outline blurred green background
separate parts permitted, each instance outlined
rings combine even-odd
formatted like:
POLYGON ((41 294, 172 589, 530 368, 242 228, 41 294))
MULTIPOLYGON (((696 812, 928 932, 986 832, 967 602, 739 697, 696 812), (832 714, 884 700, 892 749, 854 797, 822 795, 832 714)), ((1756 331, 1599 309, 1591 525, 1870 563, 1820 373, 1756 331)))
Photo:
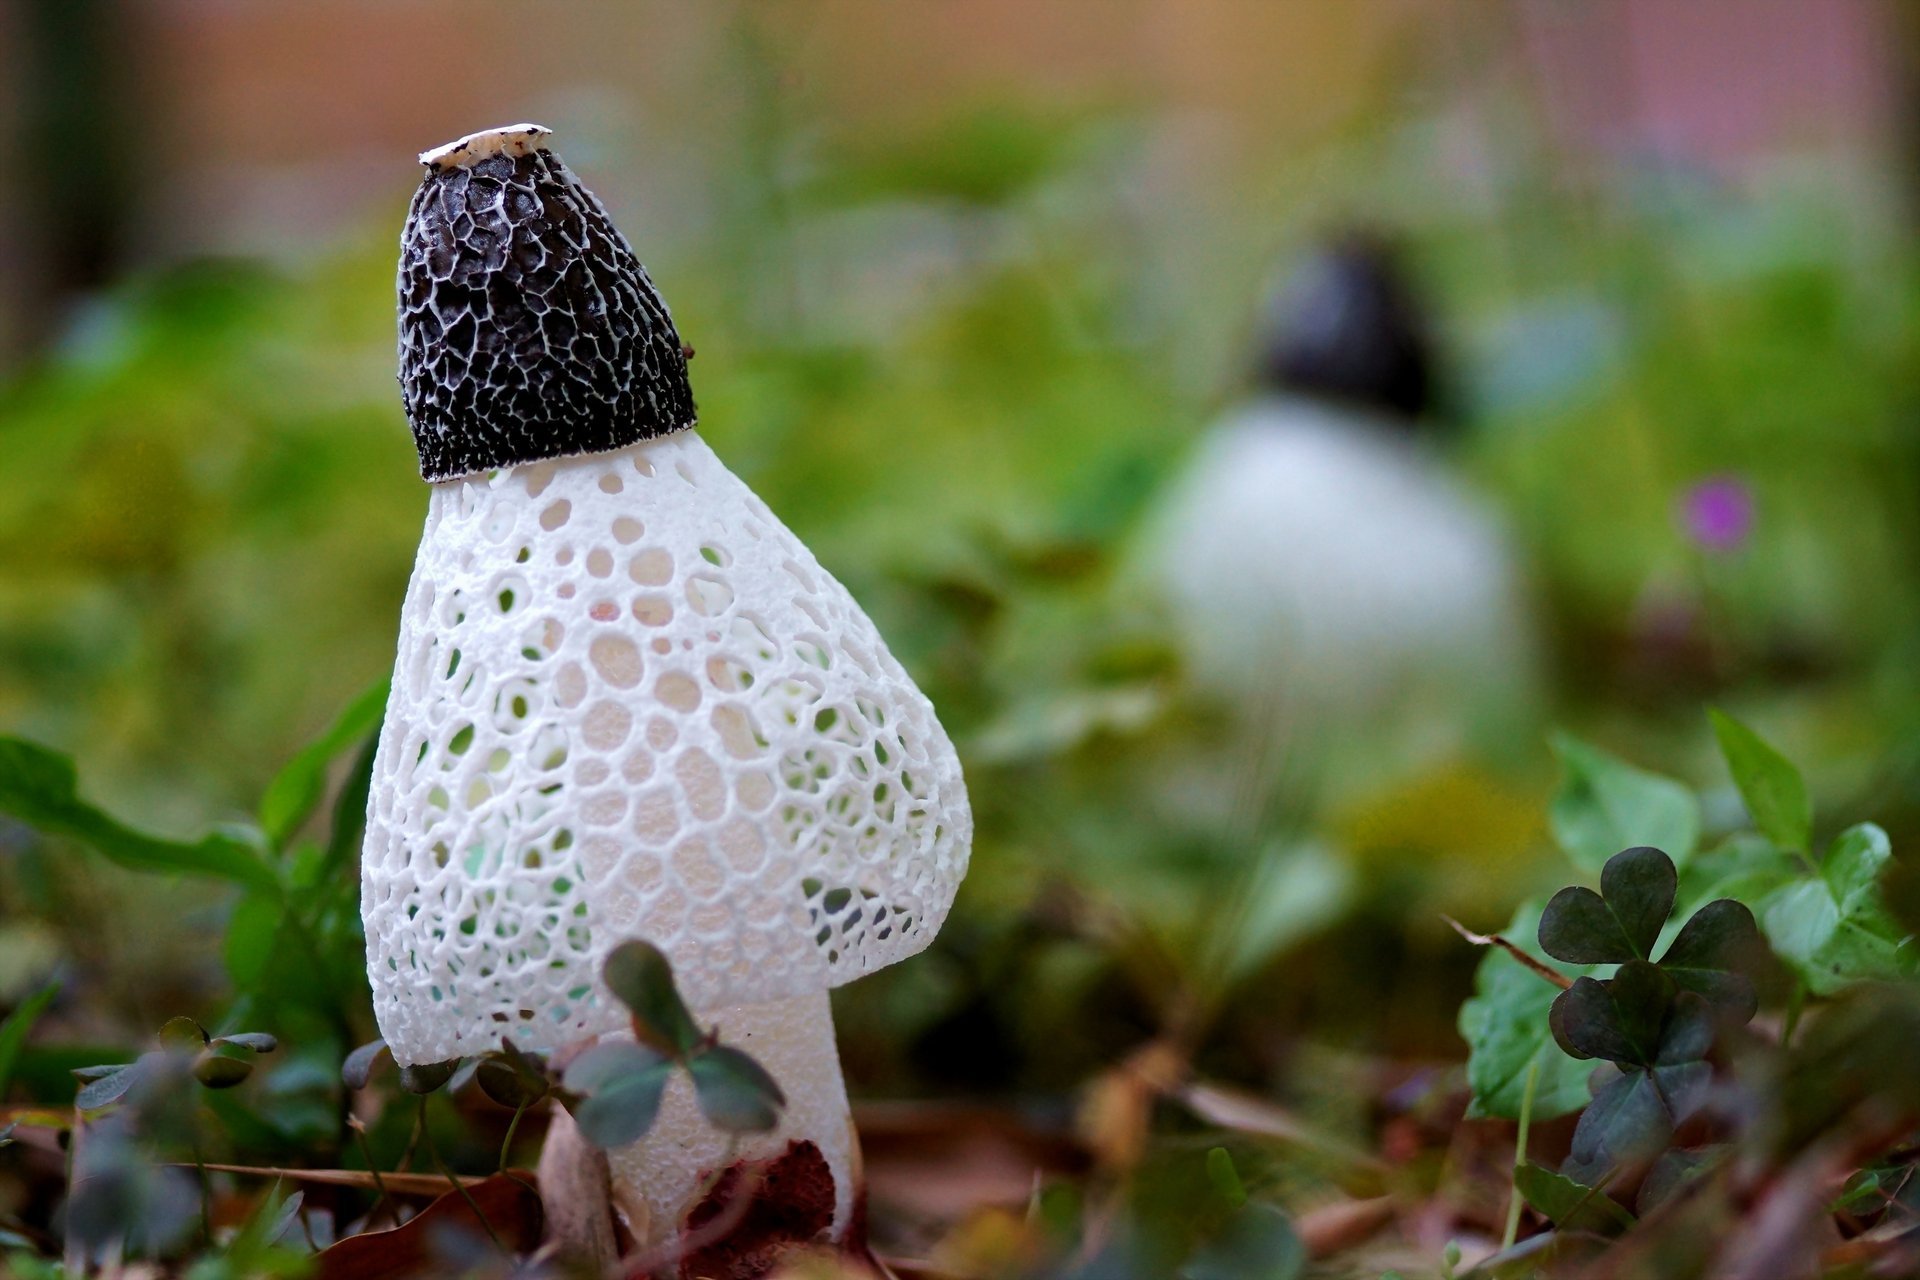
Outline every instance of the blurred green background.
MULTIPOLYGON (((1299 1035, 1396 1054, 1457 1058, 1452 1018, 1476 958, 1444 929, 1442 909, 1487 927, 1564 873, 1545 836, 1555 724, 1698 783, 1721 785, 1702 706, 1726 704, 1806 764, 1829 808, 1920 834, 1920 532, 1914 228, 1915 32, 1894 0, 1275 4, 1257 0, 935 4, 801 0, 551 7, 425 0, 280 6, 165 0, 20 0, 0 15, 0 125, 18 139, 0 204, 0 728, 76 754, 89 793, 156 828, 188 833, 248 809, 268 778, 356 694, 385 676, 426 499, 394 386, 393 257, 418 151, 482 126, 533 118, 615 213, 693 343, 702 433, 864 602, 960 743, 980 824, 973 875, 935 952, 842 993, 848 1065, 857 1091, 1070 1086, 1157 1030, 1223 1016, 1212 1052, 1251 1074, 1278 1072, 1299 1035), (1254 324, 1271 285, 1317 235, 1358 224, 1398 237, 1440 323, 1461 429, 1450 458, 1515 532, 1545 639, 1549 695, 1523 726, 1414 768, 1352 772, 1295 742, 1280 765, 1244 759, 1188 687, 1157 610, 1128 583, 1145 517, 1217 413, 1245 389, 1254 324), (1753 495, 1753 536, 1727 552, 1698 545, 1680 515, 1690 490, 1723 478, 1753 495)), ((216 988, 217 893, 126 878, 0 825, 0 1005, 59 962, 89 978, 100 1034, 153 1025, 216 988)))

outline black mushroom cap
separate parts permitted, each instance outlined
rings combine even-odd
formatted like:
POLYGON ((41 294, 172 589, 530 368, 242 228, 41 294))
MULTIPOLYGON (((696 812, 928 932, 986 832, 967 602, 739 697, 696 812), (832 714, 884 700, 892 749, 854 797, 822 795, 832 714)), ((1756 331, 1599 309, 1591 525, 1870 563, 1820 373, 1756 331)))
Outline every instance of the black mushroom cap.
POLYGON ((1261 381, 1277 389, 1340 400, 1409 420, 1427 417, 1438 408, 1435 344, 1426 313, 1391 244, 1376 236, 1355 231, 1324 244, 1293 272, 1271 303, 1260 347, 1261 381))
POLYGON ((476 134, 421 157, 427 173, 412 202, 402 237, 398 278, 400 383, 424 478, 439 481, 524 462, 616 449, 694 425, 695 411, 683 346, 666 304, 601 204, 544 144, 547 129, 523 125, 476 134))

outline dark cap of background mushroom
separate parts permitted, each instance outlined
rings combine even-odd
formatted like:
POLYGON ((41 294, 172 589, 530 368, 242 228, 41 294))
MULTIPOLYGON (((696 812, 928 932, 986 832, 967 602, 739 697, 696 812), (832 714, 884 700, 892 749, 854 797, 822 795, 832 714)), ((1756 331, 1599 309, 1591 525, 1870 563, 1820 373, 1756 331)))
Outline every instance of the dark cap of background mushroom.
POLYGON ((1407 419, 1420 419, 1433 413, 1437 397, 1434 344, 1425 310, 1390 246, 1376 237, 1355 233, 1325 243, 1293 273, 1271 302, 1259 350, 1261 380, 1277 389, 1340 400, 1407 419))
POLYGON ((601 204, 545 145, 548 129, 525 124, 476 133, 419 157, 426 170, 402 234, 398 280, 400 383, 424 478, 435 482, 530 461, 617 449, 694 425, 696 418, 684 349, 666 304, 601 204))

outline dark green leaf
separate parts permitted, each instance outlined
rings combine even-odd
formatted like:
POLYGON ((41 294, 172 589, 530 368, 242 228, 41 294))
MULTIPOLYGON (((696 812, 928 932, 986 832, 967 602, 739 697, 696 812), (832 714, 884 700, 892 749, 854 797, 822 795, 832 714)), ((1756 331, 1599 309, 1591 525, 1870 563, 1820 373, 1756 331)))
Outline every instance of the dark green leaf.
POLYGON ((1541 919, 1538 936, 1541 949, 1554 958, 1577 964, 1618 964, 1637 957, 1632 943, 1599 894, 1582 886, 1570 886, 1559 891, 1549 901, 1541 919))
POLYGON ((359 695, 327 731, 296 754, 269 785, 260 803, 259 822, 274 846, 284 845, 309 817, 324 793, 328 769, 334 758, 355 746, 379 729, 388 695, 388 683, 384 681, 359 695))
POLYGON ((738 1049, 722 1045, 701 1052, 688 1063, 701 1112, 713 1126, 725 1131, 739 1133, 766 1132, 777 1124, 779 1111, 785 1104, 785 1098, 776 1082, 756 1061, 738 1049))
POLYGON ((385 1039, 377 1039, 354 1049, 343 1062, 341 1074, 343 1082, 349 1090, 358 1090, 366 1087, 379 1056, 387 1050, 385 1039))
POLYGON ((693 1051, 702 1039, 701 1033, 675 987, 671 966, 665 955, 650 943, 635 940, 622 944, 609 953, 603 968, 603 978, 608 988, 633 1014, 635 1035, 643 1042, 670 1056, 681 1057, 693 1051))
POLYGON ((1307 1261, 1307 1250, 1284 1213, 1272 1204, 1250 1202, 1230 1216, 1215 1237, 1199 1248, 1179 1271, 1180 1280, 1292 1280, 1303 1272, 1307 1261))
POLYGON ((1608 908, 1618 921, 1633 948, 1633 958, 1648 959, 1674 904, 1678 876, 1673 860, 1658 848, 1643 846, 1626 849, 1609 859, 1601 873, 1601 892, 1608 908))
POLYGON ((78 797, 75 769, 70 758, 21 739, 0 737, 0 810, 43 832, 81 840, 118 866, 145 872, 179 872, 212 876, 269 891, 279 888, 274 872, 245 841, 219 831, 192 843, 163 839, 132 829, 78 797))
POLYGON ((1812 808, 1808 787, 1798 770, 1779 752, 1744 725, 1716 709, 1708 712, 1721 750, 1757 830, 1785 849, 1808 849, 1812 825, 1812 808))
POLYGON ((1664 849, 1676 864, 1684 866, 1693 853, 1699 835, 1699 808, 1691 791, 1673 780, 1640 770, 1599 749, 1562 733, 1552 743, 1565 771, 1562 784, 1551 805, 1550 824, 1557 841, 1577 864, 1594 873, 1621 849, 1645 845, 1664 849))
POLYGON ((253 1072, 254 1056, 252 1051, 240 1046, 214 1041, 193 1062, 193 1075, 202 1085, 214 1089, 231 1088, 245 1081, 253 1072))
POLYGON ((1529 1205, 1557 1226, 1575 1230, 1586 1230, 1609 1236, 1618 1234, 1634 1225, 1636 1217, 1624 1207, 1600 1191, 1530 1162, 1514 1170, 1515 1186, 1529 1205))
POLYGON ((48 984, 25 999, 0 1024, 0 1099, 4 1098, 15 1066, 36 1022, 50 1005, 59 991, 59 983, 48 984))
POLYGON ((1661 1033, 1655 1061, 1660 1065, 1675 1065, 1703 1059, 1712 1047, 1714 1036, 1714 1010, 1705 998, 1693 991, 1679 991, 1674 998, 1661 1033))
POLYGON ((431 1094, 446 1084, 461 1064, 460 1058, 440 1062, 406 1065, 400 1067, 399 1080, 403 1090, 418 1095, 431 1094))
POLYGON ((1699 994, 1720 1010, 1744 1024, 1757 1011, 1757 997, 1749 972, 1764 961, 1764 948, 1752 913, 1744 904, 1725 898, 1704 905, 1687 921, 1659 962, 1661 968, 1682 988, 1699 994))
POLYGON ((184 1016, 176 1016, 163 1025, 157 1035, 158 1042, 165 1048, 196 1053, 207 1044, 209 1038, 203 1027, 194 1019, 184 1016))
POLYGON ((1621 963, 1634 959, 1647 959, 1672 908, 1677 884, 1675 865, 1662 851, 1647 846, 1622 851, 1608 860, 1602 872, 1600 895, 1580 886, 1560 890, 1549 903, 1540 923, 1539 940, 1543 949, 1556 958, 1575 964, 1621 963))
POLYGON ((501 1050, 482 1057, 477 1065, 475 1079, 480 1088, 489 1098, 503 1106, 518 1109, 532 1104, 547 1094, 549 1086, 542 1060, 521 1050, 509 1039, 503 1037, 501 1050))
POLYGON ((1636 1209, 1641 1216, 1651 1213, 1687 1183, 1715 1165, 1724 1157, 1727 1148, 1722 1146, 1692 1150, 1670 1149, 1657 1160, 1643 1181, 1636 1198, 1636 1209))
POLYGON ((1631 1068, 1600 1090, 1581 1117, 1562 1173, 1578 1182, 1593 1186, 1619 1169, 1649 1162, 1667 1146, 1677 1125, 1698 1108, 1710 1078, 1710 1067, 1702 1061, 1647 1070, 1631 1068))
POLYGON ((674 1063, 642 1045, 615 1040, 593 1046, 569 1065, 563 1077, 567 1091, 585 1097, 570 1109, 583 1136, 594 1145, 608 1149, 634 1143, 651 1128, 674 1063))
POLYGON ((1599 1058, 1618 1063, 1646 1066, 1653 1064, 1659 1051, 1661 1032, 1676 993, 1675 984, 1652 963, 1635 960, 1621 966, 1613 979, 1602 981, 1583 977, 1554 1000, 1549 1021, 1556 1040, 1564 1051, 1577 1058, 1599 1058))
MULTIPOLYGON (((1550 1031, 1549 1011, 1559 990, 1500 949, 1488 947, 1476 973, 1474 995, 1461 1006, 1458 1023, 1460 1033, 1470 1046, 1467 1074, 1472 1093, 1471 1114, 1516 1119, 1520 1113, 1528 1076, 1537 1067, 1532 1114, 1541 1120, 1575 1112, 1588 1103, 1587 1069, 1560 1049, 1550 1031)), ((1503 934, 1523 946, 1536 937, 1542 911, 1537 903, 1522 906, 1503 934)), ((1583 976, 1587 970, 1544 960, 1547 965, 1571 977, 1583 976)), ((1530 955, 1541 958, 1536 948, 1527 946, 1530 955)))

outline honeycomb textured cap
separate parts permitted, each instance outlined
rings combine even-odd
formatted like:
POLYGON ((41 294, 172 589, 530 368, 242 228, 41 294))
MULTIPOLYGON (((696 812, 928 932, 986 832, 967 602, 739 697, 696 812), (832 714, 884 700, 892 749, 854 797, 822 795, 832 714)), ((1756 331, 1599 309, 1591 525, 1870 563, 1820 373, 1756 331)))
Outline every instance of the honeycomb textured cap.
POLYGON ((424 477, 435 482, 518 463, 615 449, 693 425, 696 416, 683 347, 666 304, 601 204, 544 144, 547 131, 531 124, 480 132, 421 155, 426 171, 402 233, 398 286, 400 382, 424 477))
POLYGON ((479 1052, 509 1033, 531 1048, 554 1048, 626 1025, 626 1015, 598 979, 605 953, 626 939, 647 939, 670 956, 681 991, 697 1011, 815 994, 921 951, 939 930, 967 867, 972 821, 959 760, 933 709, 855 600, 692 430, 618 451, 520 466, 435 486, 402 621, 393 685, 374 765, 362 862, 362 906, 380 1032, 403 1064, 479 1052))

